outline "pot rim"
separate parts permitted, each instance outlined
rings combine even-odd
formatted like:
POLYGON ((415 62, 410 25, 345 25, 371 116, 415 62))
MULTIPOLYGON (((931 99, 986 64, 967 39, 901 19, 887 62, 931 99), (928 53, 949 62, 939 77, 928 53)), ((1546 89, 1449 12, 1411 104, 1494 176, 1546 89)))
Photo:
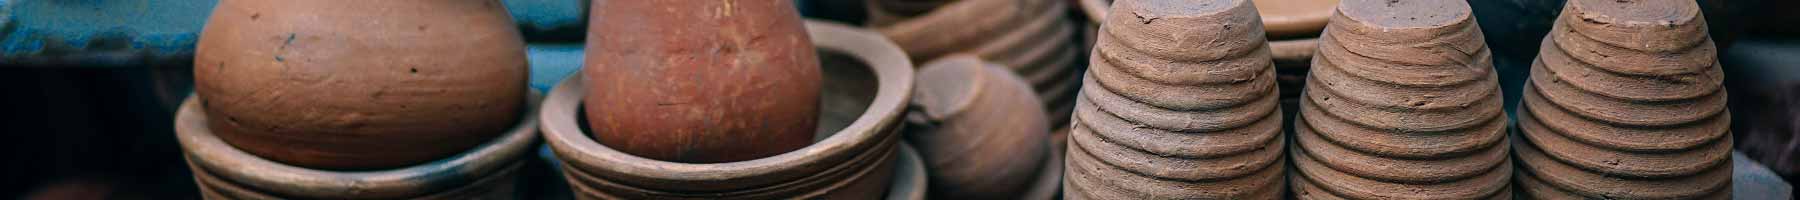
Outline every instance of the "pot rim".
POLYGON ((893 162, 895 172, 887 191, 886 200, 922 200, 926 198, 926 193, 929 186, 927 171, 920 154, 909 144, 905 142, 899 142, 896 153, 897 159, 893 162))
POLYGON ((853 123, 827 138, 800 149, 769 157, 743 161, 719 163, 681 163, 644 158, 621 152, 600 144, 579 128, 577 117, 582 98, 586 95, 581 75, 570 76, 553 88, 540 113, 546 140, 558 157, 580 170, 591 172, 607 172, 593 174, 633 185, 708 185, 705 183, 732 182, 755 183, 789 181, 785 180, 754 180, 793 169, 805 169, 809 166, 827 166, 839 164, 829 158, 858 154, 852 150, 864 150, 878 142, 900 123, 900 116, 910 98, 914 73, 912 63, 900 48, 881 34, 836 23, 812 20, 805 20, 806 29, 817 48, 845 53, 864 62, 874 73, 879 83, 875 99, 853 123))
POLYGON ((464 152, 433 161, 401 168, 364 171, 340 171, 311 169, 284 164, 252 155, 227 144, 211 132, 207 124, 207 117, 196 95, 191 95, 182 103, 175 122, 177 139, 191 164, 219 178, 277 195, 313 198, 341 198, 347 195, 376 198, 400 198, 424 195, 456 188, 463 183, 475 181, 521 160, 537 140, 537 111, 543 95, 528 88, 526 106, 521 108, 522 115, 515 124, 502 135, 464 152))

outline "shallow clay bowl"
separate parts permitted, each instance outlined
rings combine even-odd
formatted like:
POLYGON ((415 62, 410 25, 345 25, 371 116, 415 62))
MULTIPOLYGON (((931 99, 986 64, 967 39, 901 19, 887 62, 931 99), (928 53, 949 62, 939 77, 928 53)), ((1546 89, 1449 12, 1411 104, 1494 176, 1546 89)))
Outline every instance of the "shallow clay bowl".
POLYGON ((922 158, 914 148, 907 144, 901 143, 895 164, 893 179, 887 190, 886 200, 921 200, 925 199, 928 186, 928 176, 924 162, 922 158))
MULTIPOLYGON (((252 155, 231 146, 218 138, 207 126, 207 117, 201 106, 200 100, 191 96, 182 104, 176 119, 176 136, 198 178, 215 177, 272 196, 320 199, 336 199, 349 197, 375 199, 395 199, 419 197, 441 193, 496 174, 504 174, 529 152, 538 140, 536 110, 541 95, 530 91, 520 119, 501 136, 459 154, 427 163, 394 169, 367 171, 334 171, 303 168, 279 163, 252 155)), ((214 187, 212 192, 228 192, 214 187)))
MULTIPOLYGON (((771 190, 769 186, 800 181, 822 173, 834 173, 866 153, 892 153, 893 145, 898 143, 896 129, 910 96, 913 79, 912 63, 901 49, 878 33, 843 25, 808 20, 805 24, 815 46, 826 52, 840 52, 863 62, 868 67, 835 67, 824 61, 825 82, 822 97, 821 126, 842 126, 837 131, 825 130, 829 135, 804 148, 774 156, 744 161, 706 164, 670 162, 634 156, 602 145, 582 130, 579 121, 581 99, 586 95, 579 76, 570 77, 553 89, 540 114, 546 139, 554 153, 574 171, 648 191, 663 191, 695 194, 706 193, 729 193, 748 190, 771 190), (845 86, 864 86, 852 90, 834 89, 845 86), (842 106, 846 98, 854 101, 842 106)), ((880 164, 891 163, 891 159, 884 159, 880 164)), ((822 53, 821 58, 831 57, 822 53)))

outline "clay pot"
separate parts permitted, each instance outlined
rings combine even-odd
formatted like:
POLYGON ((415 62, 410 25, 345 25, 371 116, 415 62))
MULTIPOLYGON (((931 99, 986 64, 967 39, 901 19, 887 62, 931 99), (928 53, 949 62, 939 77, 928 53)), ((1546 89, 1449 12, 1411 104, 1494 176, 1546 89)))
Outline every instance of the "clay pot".
POLYGON ((995 1, 991 0, 944 2, 923 13, 911 14, 888 7, 917 0, 868 0, 867 9, 872 16, 869 25, 895 41, 910 54, 915 62, 935 60, 952 54, 965 53, 1004 65, 1029 82, 1042 102, 1054 129, 1067 124, 1079 84, 1081 55, 1087 51, 1072 42, 1077 35, 1077 25, 1064 17, 1071 4, 1064 0, 995 1))
POLYGON ((1047 137, 1050 131, 1041 106, 1025 81, 999 64, 986 62, 972 55, 952 55, 926 64, 919 72, 908 119, 906 139, 920 148, 929 165, 934 199, 998 199, 1016 197, 1029 187, 1048 153, 1047 137))
POLYGON ((1284 147, 1288 141, 1283 136, 1272 66, 1259 19, 1255 17, 1255 8, 1249 0, 1226 0, 1203 2, 1184 2, 1125 0, 1114 3, 1100 30, 1076 107, 1073 128, 1069 135, 1064 196, 1077 199, 1279 199, 1286 190, 1284 147))
POLYGON ((1343 0, 1321 37, 1299 105, 1300 117, 1293 123, 1296 141, 1292 153, 1297 168, 1295 182, 1305 182, 1308 194, 1325 199, 1337 197, 1352 199, 1509 199, 1512 171, 1506 141, 1507 121, 1491 59, 1468 5, 1460 1, 1413 1, 1343 0))
POLYGON ((183 103, 177 114, 176 135, 202 194, 207 199, 487 199, 510 199, 519 197, 514 192, 515 184, 538 139, 535 112, 539 96, 534 92, 530 98, 521 97, 527 104, 519 110, 524 117, 498 137, 473 148, 452 156, 423 164, 392 169, 371 171, 333 171, 313 169, 279 163, 247 152, 228 144, 208 126, 210 121, 221 120, 203 111, 204 100, 193 96, 183 103))
POLYGON ((320 169, 381 169, 411 165, 438 159, 471 148, 499 134, 516 121, 526 88, 527 67, 522 39, 509 15, 497 0, 443 2, 437 1, 389 1, 371 2, 329 1, 231 1, 218 4, 199 40, 195 61, 195 89, 207 114, 218 118, 208 125, 224 141, 244 151, 281 163, 320 169))
POLYGON ((582 70, 589 96, 585 99, 587 119, 595 137, 609 146, 633 155, 659 160, 694 163, 722 163, 763 158, 795 150, 809 145, 818 119, 820 76, 817 57, 791 1, 679 1, 611 1, 594 4, 587 48, 586 67, 582 70))
POLYGON ((1522 104, 1517 112, 1520 130, 1514 138, 1523 178, 1519 181, 1532 198, 1576 197, 1587 198, 1662 199, 1721 199, 1730 196, 1731 118, 1725 108, 1727 93, 1722 88, 1724 76, 1698 5, 1690 1, 1599 1, 1577 0, 1569 1, 1542 44, 1523 92, 1522 104))
POLYGON ((898 130, 912 87, 912 65, 901 51, 878 34, 846 26, 821 22, 806 22, 807 33, 819 48, 823 58, 854 58, 856 65, 834 65, 843 61, 823 61, 824 85, 820 98, 821 117, 816 136, 809 134, 809 141, 818 140, 812 145, 777 155, 743 161, 719 163, 684 163, 658 160, 631 155, 614 148, 605 141, 618 138, 588 137, 589 130, 578 121, 584 97, 589 91, 583 77, 571 77, 553 89, 542 115, 547 141, 558 158, 564 161, 565 176, 579 199, 804 199, 817 198, 842 199, 879 199, 895 177, 894 169, 910 167, 895 165, 897 147, 901 145, 898 130))

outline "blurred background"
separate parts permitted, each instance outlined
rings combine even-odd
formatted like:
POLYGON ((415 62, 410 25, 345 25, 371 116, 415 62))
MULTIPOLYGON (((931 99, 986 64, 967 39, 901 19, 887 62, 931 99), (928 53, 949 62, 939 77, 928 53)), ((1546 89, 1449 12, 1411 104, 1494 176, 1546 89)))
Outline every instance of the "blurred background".
MULTIPOLYGON (((194 45, 215 0, 0 0, 0 93, 0 111, 7 117, 0 124, 6 156, 0 164, 0 198, 43 199, 199 199, 174 137, 172 123, 177 104, 191 92, 194 45)), ((1737 173, 1774 173, 1759 175, 1774 182, 1794 182, 1800 171, 1800 95, 1800 25, 1800 0, 1699 0, 1725 69, 1737 150, 1769 170, 1737 173)), ((541 91, 580 68, 588 0, 503 0, 530 43, 531 85, 541 91)), ((1563 0, 1469 0, 1488 43, 1493 51, 1510 112, 1540 42, 1561 8, 1563 0)), ((861 0, 799 0, 800 11, 808 17, 861 25, 868 18, 861 0)), ((1077 7, 1071 6, 1066 18, 1084 20, 1077 7)))

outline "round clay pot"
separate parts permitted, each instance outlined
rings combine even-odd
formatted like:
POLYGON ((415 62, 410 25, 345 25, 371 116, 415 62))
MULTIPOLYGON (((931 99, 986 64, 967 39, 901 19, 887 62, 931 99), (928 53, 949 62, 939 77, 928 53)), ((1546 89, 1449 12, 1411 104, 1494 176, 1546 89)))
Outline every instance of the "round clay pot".
POLYGON ((393 168, 437 160, 488 141, 516 123, 526 88, 527 68, 524 43, 511 18, 497 0, 461 1, 430 1, 408 0, 371 2, 332 0, 314 1, 222 1, 214 10, 198 43, 194 65, 195 91, 208 115, 217 117, 208 127, 222 140, 243 151, 282 163, 308 168, 361 170, 393 168))
POLYGON ((566 177, 580 199, 622 198, 637 199, 778 199, 801 198, 864 199, 881 198, 894 174, 896 146, 900 146, 898 129, 911 92, 913 67, 899 48, 875 33, 842 25, 819 22, 805 22, 808 33, 824 58, 855 58, 857 65, 831 65, 842 61, 823 61, 824 87, 820 96, 821 117, 816 136, 809 134, 816 142, 802 148, 777 155, 743 161, 719 163, 684 163, 658 160, 631 155, 605 144, 606 137, 591 138, 579 118, 587 88, 583 77, 571 77, 553 89, 542 113, 547 141, 558 158, 563 160, 566 177))
POLYGON ((474 198, 507 199, 518 197, 513 192, 515 179, 538 139, 535 113, 539 96, 534 91, 531 97, 516 97, 527 104, 519 110, 524 117, 498 137, 481 145, 452 156, 424 164, 392 169, 371 171, 333 171, 313 169, 279 163, 247 152, 228 144, 207 125, 209 121, 220 120, 202 111, 203 100, 194 96, 184 102, 177 114, 176 135, 195 178, 207 199, 462 199, 474 198))
POLYGON ((909 142, 918 146, 929 164, 934 197, 945 199, 993 199, 1016 197, 1028 187, 1048 152, 1045 144, 1049 131, 1044 112, 1028 84, 1001 65, 987 62, 972 55, 952 55, 928 63, 918 72, 911 111, 907 114, 909 127, 905 135, 909 142))
POLYGON ((1542 42, 1523 91, 1521 105, 1517 110, 1520 128, 1513 141, 1523 178, 1519 181, 1530 198, 1719 199, 1730 197, 1731 116, 1726 109, 1727 91, 1723 90, 1724 75, 1698 5, 1691 1, 1650 0, 1634 1, 1573 0, 1568 2, 1542 42))
POLYGON ((594 5, 585 67, 582 72, 589 95, 585 100, 587 121, 595 137, 608 146, 636 156, 667 161, 695 163, 717 163, 750 160, 789 152, 809 145, 818 119, 820 78, 818 60, 792 1, 610 1, 594 5))
POLYGON ((952 1, 939 6, 927 13, 915 16, 901 16, 897 13, 885 13, 886 7, 871 2, 869 9, 872 15, 887 16, 872 18, 868 25, 896 41, 918 62, 933 60, 957 53, 967 53, 1004 65, 1030 82, 1048 114, 1052 126, 1067 125, 1067 117, 1073 109, 1073 102, 1080 75, 1078 66, 1081 54, 1087 51, 1071 43, 1076 36, 1076 26, 1065 18, 1070 2, 1062 0, 1037 0, 1003 1, 982 0, 978 1, 952 1))

